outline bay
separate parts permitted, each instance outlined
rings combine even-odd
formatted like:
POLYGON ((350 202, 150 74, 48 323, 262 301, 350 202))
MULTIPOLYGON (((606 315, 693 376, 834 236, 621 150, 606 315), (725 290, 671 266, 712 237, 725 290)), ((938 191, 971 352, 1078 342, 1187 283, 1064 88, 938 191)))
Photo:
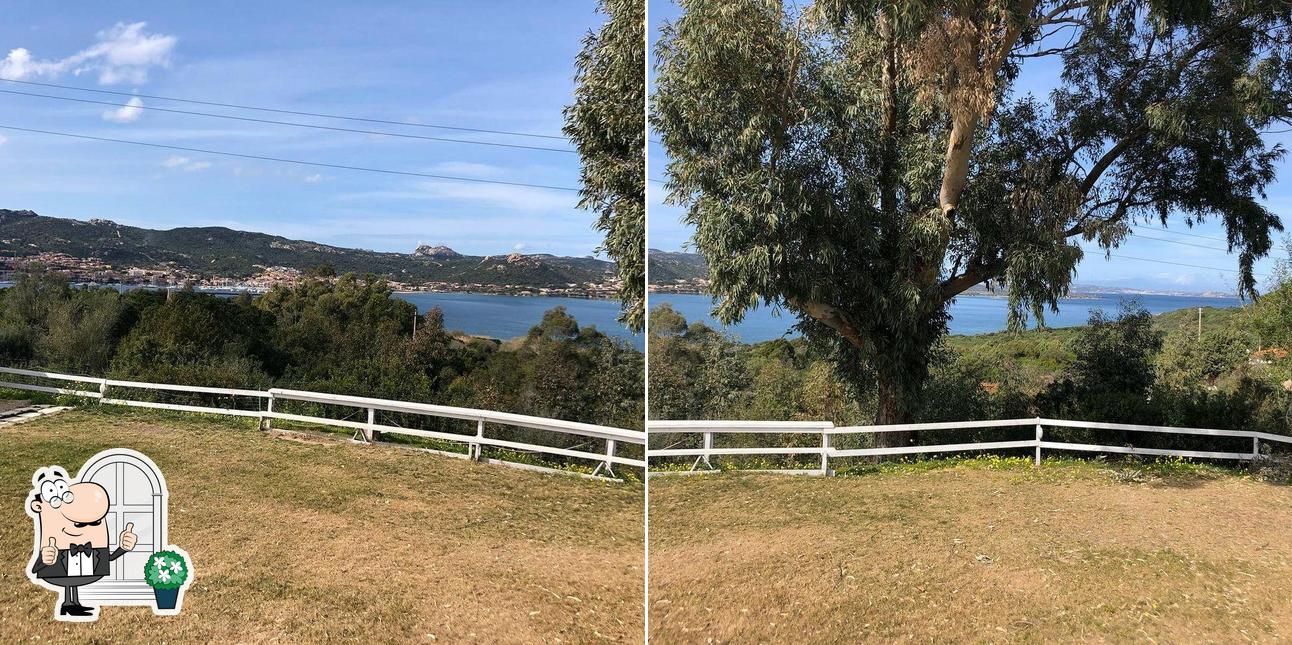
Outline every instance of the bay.
POLYGON ((606 335, 624 339, 640 350, 644 350, 644 335, 632 333, 617 321, 620 312, 618 300, 589 299, 543 296, 522 296, 458 293, 398 292, 394 295, 413 304, 423 313, 436 306, 443 310, 446 328, 476 335, 507 339, 527 334, 530 328, 539 323, 546 311, 561 305, 582 326, 593 326, 606 335))
MULTIPOLYGON (((1235 307, 1243 304, 1239 299, 1198 296, 1143 294, 1100 294, 1060 300, 1058 314, 1047 312, 1046 325, 1053 328, 1084 325, 1093 309, 1101 309, 1115 315, 1122 300, 1134 299, 1151 313, 1156 314, 1184 308, 1201 307, 1235 307)), ((773 310, 763 307, 747 312, 745 320, 734 326, 722 327, 709 315, 712 308, 709 296, 676 294, 650 294, 650 307, 654 308, 665 303, 669 304, 689 321, 699 320, 724 331, 745 342, 760 342, 798 333, 790 329, 796 320, 792 314, 782 311, 777 315, 773 310)), ((971 335, 1002 331, 1006 328, 1007 302, 1005 298, 985 296, 960 296, 950 308, 950 334, 971 335)))

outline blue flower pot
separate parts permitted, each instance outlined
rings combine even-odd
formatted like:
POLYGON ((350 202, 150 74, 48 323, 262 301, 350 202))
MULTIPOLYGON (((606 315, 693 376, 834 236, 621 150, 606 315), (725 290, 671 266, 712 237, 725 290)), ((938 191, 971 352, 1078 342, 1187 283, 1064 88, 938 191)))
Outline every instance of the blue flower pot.
POLYGON ((177 603, 180 590, 178 588, 174 589, 168 589, 154 588, 156 604, 158 609, 167 610, 175 609, 177 603))

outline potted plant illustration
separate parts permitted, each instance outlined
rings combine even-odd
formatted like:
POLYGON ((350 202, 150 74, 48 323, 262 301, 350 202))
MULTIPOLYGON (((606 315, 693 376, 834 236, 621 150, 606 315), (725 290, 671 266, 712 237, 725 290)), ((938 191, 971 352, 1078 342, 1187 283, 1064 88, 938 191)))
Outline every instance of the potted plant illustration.
POLYGON ((178 550, 161 550, 151 555, 145 565, 144 574, 146 583, 153 588, 156 602, 155 609, 158 613, 173 613, 178 611, 182 600, 180 591, 189 583, 190 569, 187 556, 178 550))

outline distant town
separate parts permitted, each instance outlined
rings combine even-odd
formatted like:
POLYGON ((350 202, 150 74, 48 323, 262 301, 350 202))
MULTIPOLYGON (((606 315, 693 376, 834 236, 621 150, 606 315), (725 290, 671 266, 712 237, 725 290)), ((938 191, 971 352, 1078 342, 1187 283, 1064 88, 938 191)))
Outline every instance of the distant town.
MULTIPOLYGON (((1066 299, 1090 299, 1108 295, 1127 296, 1144 295, 1213 298, 1236 298, 1235 294, 1216 291, 1175 291, 1103 286, 1099 285, 1074 285, 1066 299)), ((650 293, 693 295, 708 295, 709 282, 707 278, 680 278, 666 282, 654 281, 649 286, 650 293)), ((965 292, 964 296, 1002 298, 1007 297, 1003 290, 992 291, 980 285, 965 292)))
MULTIPOLYGON (((13 280, 18 274, 38 268, 64 275, 73 283, 148 288, 190 288, 201 291, 263 293, 277 286, 292 286, 309 277, 329 277, 314 272, 283 266, 264 266, 257 275, 242 277, 202 276, 180 267, 175 262, 163 262, 151 267, 115 267, 97 257, 81 258, 58 252, 42 252, 23 256, 0 255, 0 280, 13 280)), ((458 293, 603 299, 617 299, 620 286, 619 279, 609 274, 603 282, 568 283, 562 286, 544 286, 447 282, 443 281, 409 282, 387 278, 387 283, 398 292, 458 293)))

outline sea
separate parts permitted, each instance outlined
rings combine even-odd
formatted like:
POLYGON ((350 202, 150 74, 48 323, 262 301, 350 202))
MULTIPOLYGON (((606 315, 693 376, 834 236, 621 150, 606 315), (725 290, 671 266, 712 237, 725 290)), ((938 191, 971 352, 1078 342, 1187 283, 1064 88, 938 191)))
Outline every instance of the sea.
POLYGON ((634 334, 617 321, 621 306, 618 300, 573 298, 542 296, 522 296, 457 293, 397 292, 396 296, 413 304, 423 313, 434 307, 439 307, 443 312, 447 328, 476 335, 507 339, 527 334, 530 328, 539 323, 546 311, 561 305, 582 326, 593 326, 607 335, 624 339, 640 350, 644 350, 645 339, 643 334, 634 334))
MULTIPOLYGON (((1046 311, 1045 324, 1052 328, 1084 325, 1092 310, 1099 309, 1115 315, 1122 301, 1133 299, 1150 312, 1156 314, 1184 308, 1205 307, 1236 307, 1244 304, 1237 298, 1176 295, 1122 294, 1111 295, 1097 294, 1060 300, 1058 313, 1046 311)), ((762 307, 748 312, 741 323, 727 327, 720 326, 710 315, 712 304, 708 295, 651 294, 649 302, 652 308, 668 303, 689 321, 701 320, 745 342, 757 342, 798 335, 791 328, 797 320, 791 313, 762 307)), ((949 333, 959 335, 970 335, 1004 331, 1007 323, 1007 299, 1000 297, 971 295, 958 297, 950 309, 949 333)), ((1029 321, 1029 327, 1034 326, 1035 321, 1029 321)))

